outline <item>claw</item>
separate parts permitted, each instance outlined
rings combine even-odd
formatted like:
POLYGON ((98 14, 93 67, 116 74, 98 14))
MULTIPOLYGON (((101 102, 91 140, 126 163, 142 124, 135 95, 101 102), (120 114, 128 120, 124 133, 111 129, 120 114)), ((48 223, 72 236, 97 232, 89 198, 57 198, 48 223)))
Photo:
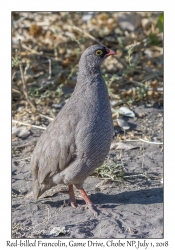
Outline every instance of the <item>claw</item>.
POLYGON ((67 203, 66 201, 67 205, 74 207, 72 208, 77 208, 77 206, 78 206, 76 202, 71 200, 70 198, 67 203))
POLYGON ((83 188, 79 188, 79 190, 82 196, 86 203, 85 208, 87 208, 92 212, 95 217, 97 217, 99 215, 100 211, 101 210, 97 209, 98 208, 94 205, 93 204, 87 195, 84 189, 83 188))
POLYGON ((70 198, 68 202, 68 204, 72 206, 73 208, 80 207, 85 207, 85 209, 89 209, 93 214, 96 218, 101 212, 100 210, 103 208, 97 208, 91 201, 87 195, 84 189, 82 188, 77 189, 79 190, 82 197, 85 200, 86 204, 87 205, 81 205, 79 204, 77 205, 74 193, 73 186, 74 185, 69 185, 69 192, 70 198))
POLYGON ((90 210, 90 213, 91 211, 96 218, 100 213, 100 211, 95 205, 91 204, 86 204, 86 208, 90 210))

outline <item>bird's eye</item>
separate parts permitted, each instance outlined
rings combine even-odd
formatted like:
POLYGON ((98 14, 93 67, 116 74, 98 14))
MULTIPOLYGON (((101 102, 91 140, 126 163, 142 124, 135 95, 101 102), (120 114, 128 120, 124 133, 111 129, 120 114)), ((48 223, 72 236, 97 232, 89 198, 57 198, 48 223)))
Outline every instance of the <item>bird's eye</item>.
POLYGON ((97 50, 96 53, 97 56, 99 56, 103 54, 103 51, 101 50, 97 50))

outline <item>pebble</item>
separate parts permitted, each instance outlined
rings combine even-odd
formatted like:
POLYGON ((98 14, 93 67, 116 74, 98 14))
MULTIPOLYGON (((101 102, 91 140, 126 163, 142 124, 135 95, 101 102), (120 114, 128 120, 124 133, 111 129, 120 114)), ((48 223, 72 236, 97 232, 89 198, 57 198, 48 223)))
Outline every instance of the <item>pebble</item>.
POLYGON ((122 127, 123 130, 128 130, 130 127, 128 123, 121 117, 120 116, 117 120, 119 126, 122 127))
POLYGON ((34 79, 32 75, 26 75, 25 78, 26 83, 30 83, 34 82, 34 79))
POLYGON ((147 103, 149 104, 146 104, 147 109, 148 108, 153 107, 153 104, 147 103))
POLYGON ((63 104, 62 103, 60 104, 55 104, 57 103, 51 105, 53 106, 51 107, 56 108, 62 108, 63 104))
POLYGON ((119 26, 124 30, 133 31, 138 28, 141 24, 141 19, 142 19, 140 15, 134 12, 130 12, 132 13, 120 13, 118 20, 119 26))
POLYGON ((115 133, 119 133, 121 130, 122 129, 118 126, 117 126, 114 124, 115 127, 114 128, 115 133))
POLYGON ((65 227, 55 227, 50 231, 50 235, 51 235, 55 237, 59 235, 60 234, 66 234, 66 233, 70 231, 68 230, 66 230, 65 227))
POLYGON ((91 20, 94 14, 94 12, 85 12, 87 13, 82 16, 82 20, 83 22, 87 22, 91 20))
POLYGON ((110 102, 111 106, 113 106, 117 104, 117 101, 113 100, 111 101, 110 102))
POLYGON ((12 127, 12 135, 15 135, 21 138, 25 138, 30 135, 30 131, 24 126, 20 127, 13 126, 15 127, 12 127))
POLYGON ((22 111, 24 108, 23 106, 19 106, 17 109, 18 112, 22 111))
POLYGON ((19 133, 19 129, 21 129, 15 126, 13 126, 12 129, 12 135, 17 135, 19 133))
POLYGON ((129 117, 133 117, 131 118, 135 117, 135 116, 134 112, 129 109, 130 108, 124 107, 120 107, 118 110, 119 114, 129 117))
POLYGON ((158 118, 163 116, 161 115, 163 114, 158 113, 157 116, 158 118))
POLYGON ((138 115, 137 113, 138 117, 142 118, 146 116, 146 114, 144 113, 138 113, 138 115))

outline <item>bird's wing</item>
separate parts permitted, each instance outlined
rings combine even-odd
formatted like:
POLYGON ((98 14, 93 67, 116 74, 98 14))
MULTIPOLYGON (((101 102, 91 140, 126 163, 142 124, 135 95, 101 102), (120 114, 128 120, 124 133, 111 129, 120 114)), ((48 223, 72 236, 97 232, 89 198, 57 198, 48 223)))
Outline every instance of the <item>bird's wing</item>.
POLYGON ((75 114, 74 114, 72 109, 70 110, 65 109, 60 111, 55 120, 50 124, 46 130, 39 139, 32 156, 31 163, 31 169, 34 180, 38 180, 40 184, 44 181, 47 176, 51 176, 56 173, 60 172, 66 168, 71 161, 75 159, 76 155, 75 134, 76 125, 77 121, 75 114))

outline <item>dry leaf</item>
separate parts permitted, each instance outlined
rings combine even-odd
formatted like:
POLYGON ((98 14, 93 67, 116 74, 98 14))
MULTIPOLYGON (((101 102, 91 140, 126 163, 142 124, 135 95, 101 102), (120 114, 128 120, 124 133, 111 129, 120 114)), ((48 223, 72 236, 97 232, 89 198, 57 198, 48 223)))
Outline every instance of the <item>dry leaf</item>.
POLYGON ((128 144, 120 142, 116 143, 112 143, 110 149, 114 149, 118 150, 119 149, 123 149, 127 151, 127 150, 136 149, 134 148, 139 148, 139 146, 135 146, 128 144))

